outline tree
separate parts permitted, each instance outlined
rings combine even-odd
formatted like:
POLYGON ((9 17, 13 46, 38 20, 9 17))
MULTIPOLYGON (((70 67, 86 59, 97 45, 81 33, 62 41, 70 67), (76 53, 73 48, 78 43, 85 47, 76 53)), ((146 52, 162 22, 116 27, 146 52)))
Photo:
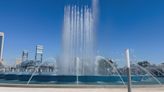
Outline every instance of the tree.
POLYGON ((138 62, 138 66, 139 65, 145 68, 151 65, 148 61, 141 61, 143 62, 138 62))

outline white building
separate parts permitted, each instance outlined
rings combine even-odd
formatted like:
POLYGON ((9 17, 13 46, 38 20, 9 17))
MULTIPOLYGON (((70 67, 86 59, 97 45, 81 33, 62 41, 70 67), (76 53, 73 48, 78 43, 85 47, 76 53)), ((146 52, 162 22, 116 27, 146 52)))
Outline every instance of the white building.
POLYGON ((4 61, 3 60, 3 54, 4 42, 4 33, 2 32, 0 32, 0 62, 4 61))

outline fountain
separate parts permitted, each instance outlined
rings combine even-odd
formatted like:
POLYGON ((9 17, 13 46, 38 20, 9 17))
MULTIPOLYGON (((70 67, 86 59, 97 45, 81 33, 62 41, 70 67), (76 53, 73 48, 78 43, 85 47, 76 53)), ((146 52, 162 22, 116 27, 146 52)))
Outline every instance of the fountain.
MULTIPOLYGON (((96 56, 95 53, 95 37, 97 21, 98 10, 97 7, 98 0, 91 0, 93 5, 89 5, 83 4, 79 6, 75 4, 73 5, 69 5, 65 6, 64 10, 63 35, 62 33, 63 41, 63 46, 61 58, 57 59, 52 58, 39 63, 40 64, 36 64, 37 60, 37 59, 22 63, 21 68, 26 70, 23 70, 19 73, 12 72, 7 74, 4 74, 6 73, 0 75, 0 79, 4 79, 5 81, 3 82, 7 82, 10 80, 11 83, 14 80, 18 81, 18 83, 21 83, 29 85, 34 83, 35 84, 75 84, 79 85, 79 84, 106 85, 121 85, 125 86, 127 84, 128 78, 126 74, 126 69, 124 72, 124 68, 119 70, 119 67, 118 67, 114 64, 112 60, 111 61, 108 59, 102 56, 96 56), (48 66, 48 70, 47 72, 47 67, 45 66, 48 66), (51 65, 50 63, 49 61, 51 61, 51 65), (54 65, 51 67, 49 66, 54 65), (122 70, 122 72, 119 71, 122 70)), ((149 78, 152 83, 153 83, 155 79, 155 83, 161 84, 163 83, 150 72, 145 68, 139 65, 138 64, 136 69, 140 69, 146 73, 147 74, 138 75, 132 74, 131 79, 132 79, 132 83, 137 84, 142 84, 146 83, 147 79, 148 79, 147 76, 152 78, 149 78)), ((157 71, 164 75, 161 71, 157 70, 155 71, 157 71)))
POLYGON ((89 5, 76 6, 76 5, 69 6, 71 5, 65 6, 64 13, 64 21, 63 40, 63 50, 62 59, 59 65, 57 66, 61 67, 59 69, 59 74, 62 75, 76 75, 76 63, 74 60, 77 56, 80 60, 79 65, 78 64, 79 70, 78 75, 94 75, 95 73, 95 54, 94 49, 95 33, 96 15, 95 15, 97 12, 96 7, 97 0, 93 0, 93 3, 91 8, 89 5))
MULTIPOLYGON (((33 78, 33 77, 37 77, 34 75, 39 75, 42 76, 40 75, 43 73, 44 74, 42 71, 42 73, 41 73, 39 74, 38 74, 37 70, 39 70, 39 69, 43 64, 50 63, 50 62, 47 61, 51 61, 51 63, 55 64, 56 64, 56 59, 54 58, 49 58, 51 59, 47 59, 46 62, 43 62, 38 65, 34 70, 33 72, 25 76, 28 78, 29 78, 27 82, 27 85, 29 85, 33 78), (54 61, 54 62, 53 63, 53 61, 54 61)), ((52 75, 55 75, 56 72, 50 72, 51 74, 52 75)), ((49 73, 44 75, 51 75, 49 73)), ((56 66, 55 67, 56 69, 56 66)), ((45 78, 44 77, 44 79, 45 79, 45 78)))
POLYGON ((144 71, 151 77, 160 85, 162 85, 162 84, 153 74, 143 67, 138 64, 135 64, 144 71))
MULTIPOLYGON (((119 78, 118 79, 120 78, 120 80, 125 87, 126 87, 125 84, 125 83, 122 77, 118 71, 118 69, 110 62, 108 62, 108 61, 105 57, 99 56, 96 57, 96 62, 100 61, 101 60, 105 60, 114 70, 117 74, 119 78)), ((109 76, 109 75, 108 74, 108 76, 109 76)), ((115 75, 115 77, 116 77, 116 76, 115 75)))
MULTIPOLYGON (((154 76, 153 73, 152 73, 148 70, 142 66, 138 64, 137 60, 133 60, 133 61, 137 66, 139 68, 143 71, 149 75, 147 76, 148 75, 143 75, 149 77, 148 79, 152 78, 157 84, 162 85, 162 84, 159 79, 154 76)), ((134 57, 137 58, 135 55, 131 55, 133 56, 134 59, 134 57)))

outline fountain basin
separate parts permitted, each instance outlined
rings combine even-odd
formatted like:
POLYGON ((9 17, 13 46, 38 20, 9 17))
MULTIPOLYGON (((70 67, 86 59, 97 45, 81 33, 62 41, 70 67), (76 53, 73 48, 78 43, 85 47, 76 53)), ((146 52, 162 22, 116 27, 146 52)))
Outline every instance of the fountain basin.
MULTIPOLYGON (((47 82, 62 83, 76 83, 78 79, 78 82, 83 83, 96 83, 101 82, 106 83, 121 82, 120 76, 115 75, 105 76, 82 76, 66 75, 62 75, 46 74, 36 74, 32 77, 31 81, 42 82, 47 82)), ((10 80, 27 81, 30 79, 31 75, 32 74, 15 74, 11 73, 13 74, 4 74, 4 77, 1 77, 1 79, 10 80)), ((146 78, 146 77, 141 75, 139 76, 132 76, 132 81, 137 82, 139 82, 146 78)), ((127 76, 122 76, 123 81, 126 82, 127 82, 127 76)))
POLYGON ((3 78, 6 80, 17 80, 18 78, 18 74, 14 73, 6 73, 8 74, 4 74, 3 78))
POLYGON ((4 78, 4 74, 0 74, 0 79, 3 79, 4 78))

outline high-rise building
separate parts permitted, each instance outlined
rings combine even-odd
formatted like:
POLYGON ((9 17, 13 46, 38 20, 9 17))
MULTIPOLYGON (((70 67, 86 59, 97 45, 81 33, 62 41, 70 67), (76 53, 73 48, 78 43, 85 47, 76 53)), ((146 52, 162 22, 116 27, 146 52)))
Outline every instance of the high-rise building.
POLYGON ((35 57, 35 61, 37 61, 42 62, 43 58, 43 52, 44 48, 43 45, 37 45, 36 48, 35 57))
POLYGON ((4 42, 4 33, 2 32, 0 32, 0 62, 4 61, 3 60, 3 54, 4 42))
POLYGON ((27 61, 28 59, 28 52, 24 50, 22 54, 22 61, 27 61))

